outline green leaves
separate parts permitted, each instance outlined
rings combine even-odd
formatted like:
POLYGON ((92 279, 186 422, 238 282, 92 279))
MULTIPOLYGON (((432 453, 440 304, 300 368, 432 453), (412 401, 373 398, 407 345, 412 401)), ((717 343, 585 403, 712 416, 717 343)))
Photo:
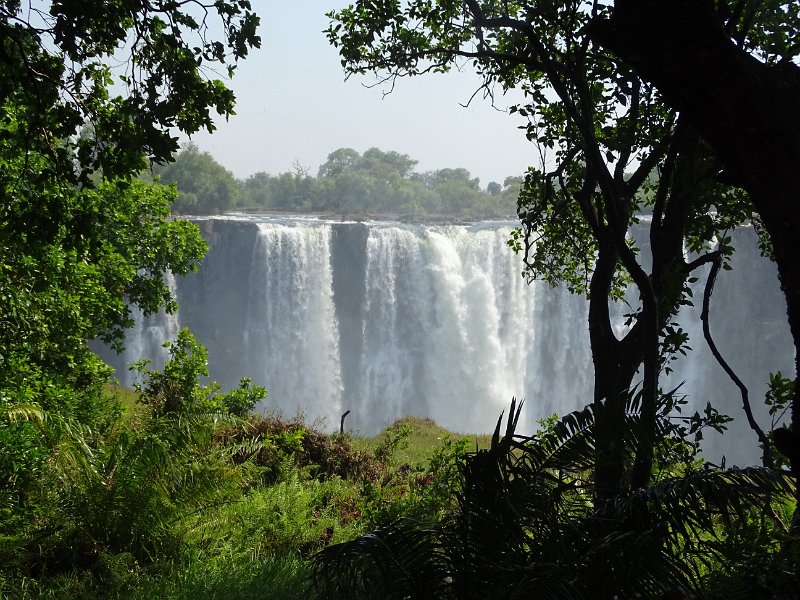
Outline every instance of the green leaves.
MULTIPOLYGON (((98 390, 109 379, 112 371, 90 350, 87 341, 98 337, 119 348, 124 338, 124 329, 132 324, 130 305, 136 303, 148 314, 165 306, 174 309, 174 301, 163 278, 169 271, 179 275, 195 268, 206 247, 195 225, 170 219, 169 204, 175 197, 175 189, 122 180, 102 181, 96 189, 70 187, 53 176, 47 156, 35 153, 21 154, 19 148, 0 142, 0 153, 5 167, 0 174, 0 385, 0 455, 10 460, 0 459, 0 499, 13 515, 0 515, 0 530, 9 527, 11 517, 32 514, 24 499, 41 491, 38 480, 46 463, 59 469, 58 486, 71 485, 91 458, 89 449, 107 429, 117 410, 98 390)), ((17 120, 9 119, 6 130, 18 126, 17 120)))
MULTIPOLYGON (((210 440, 213 420, 184 409, 180 419, 151 418, 144 431, 134 432, 119 423, 119 406, 100 391, 112 372, 90 349, 87 341, 98 338, 120 350, 126 328, 132 326, 131 304, 146 313, 177 309, 164 277, 193 271, 207 248, 194 224, 171 219, 170 206, 178 197, 175 188, 145 184, 133 178, 152 161, 168 162, 177 148, 175 129, 188 133, 213 128, 212 110, 223 116, 232 115, 234 96, 215 73, 220 67, 231 75, 238 60, 259 44, 258 21, 247 0, 214 3, 125 0, 53 0, 48 9, 4 1, 0 12, 0 498, 0 562, 6 563, 6 548, 19 544, 19 565, 34 554, 42 572, 66 562, 97 561, 99 547, 132 551, 141 559, 170 542, 168 522, 237 486, 229 455, 222 449, 204 454, 198 450, 210 440)), ((197 365, 190 349, 181 356, 184 365, 157 382, 189 395, 173 402, 193 407, 194 398, 209 403, 214 411, 245 412, 264 395, 263 389, 246 384, 228 395, 204 396, 196 390, 197 365)))
POLYGON ((188 144, 175 157, 174 161, 162 166, 157 166, 152 170, 164 184, 176 184, 178 191, 177 200, 172 200, 172 207, 177 212, 187 214, 205 214, 221 212, 229 210, 238 204, 240 195, 239 184, 231 172, 215 161, 209 153, 200 151, 194 144, 188 144))
MULTIPOLYGON (((315 583, 326 597, 341 598, 480 598, 540 597, 549 598, 657 598, 673 592, 688 597, 705 597, 703 574, 713 580, 728 576, 728 568, 736 565, 737 573, 746 578, 748 565, 739 557, 742 547, 735 539, 757 528, 761 533, 759 550, 779 548, 780 534, 758 520, 758 515, 790 497, 793 487, 786 472, 755 468, 727 470, 694 463, 685 466, 667 461, 659 465, 665 471, 655 484, 626 492, 603 503, 592 497, 595 414, 591 407, 546 424, 545 430, 530 438, 517 435, 515 429, 518 413, 512 404, 504 437, 500 437, 501 418, 491 448, 469 456, 461 468, 463 481, 458 492, 458 509, 434 523, 405 518, 396 519, 355 540, 327 548, 314 558, 315 583)), ((623 425, 626 450, 635 448, 642 433, 636 417, 631 415, 623 425)), ((632 398, 628 408, 633 415, 639 400, 632 398)))
POLYGON ((91 173, 100 169, 107 177, 126 176, 144 167, 143 156, 157 162, 168 161, 178 145, 171 131, 172 127, 187 133, 214 129, 210 108, 225 117, 233 113, 234 96, 223 83, 207 75, 220 66, 231 75, 238 61, 261 42, 256 30, 259 22, 248 1, 216 2, 212 7, 200 7, 206 16, 198 21, 192 7, 200 3, 142 2, 137 0, 57 1, 36 20, 18 6, 0 16, 5 51, 11 59, 0 65, 4 85, 0 87, 0 104, 12 100, 35 109, 25 115, 28 135, 19 138, 18 147, 58 157, 51 139, 70 139, 85 122, 93 125, 92 136, 79 142, 78 164, 59 158, 55 171, 62 179, 88 184, 91 173), (117 95, 110 85, 114 74, 125 86, 125 95, 117 95), (212 31, 223 31, 221 41, 212 31), (220 25, 213 25, 214 12, 220 25))
POLYGON ((415 160, 397 152, 370 148, 362 154, 350 148, 340 148, 331 153, 325 163, 321 165, 317 177, 309 176, 308 169, 298 164, 294 165, 294 172, 271 176, 264 173, 258 173, 245 180, 243 194, 249 205, 293 211, 322 211, 349 214, 374 214, 429 215, 466 218, 504 218, 512 215, 518 184, 517 178, 508 178, 505 187, 490 181, 493 192, 481 190, 480 181, 463 168, 447 168, 421 173, 414 172, 415 160))
POLYGON ((179 333, 175 341, 167 344, 170 356, 162 371, 150 371, 147 359, 139 361, 132 367, 145 377, 144 383, 137 383, 135 387, 140 396, 140 400, 149 406, 156 417, 180 418, 184 416, 195 415, 215 416, 220 415, 230 415, 245 416, 260 401, 267 397, 264 387, 251 385, 251 380, 247 378, 242 380, 239 388, 223 394, 219 393, 221 387, 214 382, 208 385, 201 385, 200 379, 208 376, 207 363, 207 351, 185 327, 179 333))

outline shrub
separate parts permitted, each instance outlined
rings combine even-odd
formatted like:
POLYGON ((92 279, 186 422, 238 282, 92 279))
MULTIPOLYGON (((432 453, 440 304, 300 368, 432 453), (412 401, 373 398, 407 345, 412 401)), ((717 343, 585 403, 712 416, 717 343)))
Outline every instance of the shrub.
POLYGON ((371 453, 354 449, 348 436, 325 434, 307 426, 299 417, 286 419, 278 415, 255 415, 249 416, 246 422, 223 429, 219 434, 219 441, 224 444, 238 445, 242 448, 236 456, 236 461, 240 463, 247 461, 262 468, 262 481, 267 484, 278 480, 282 459, 289 455, 296 466, 307 469, 310 474, 321 479, 336 477, 352 481, 377 480, 381 469, 379 463, 371 453), (261 441, 260 445, 247 445, 248 441, 261 441))

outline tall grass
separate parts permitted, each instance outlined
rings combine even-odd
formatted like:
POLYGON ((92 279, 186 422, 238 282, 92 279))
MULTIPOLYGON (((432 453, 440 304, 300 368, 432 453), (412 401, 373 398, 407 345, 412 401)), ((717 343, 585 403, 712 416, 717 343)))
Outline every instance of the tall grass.
POLYGON ((209 421, 202 416, 159 417, 120 390, 106 390, 124 403, 119 420, 89 456, 92 476, 68 487, 60 485, 55 473, 37 497, 42 524, 31 522, 25 535, 0 540, 0 549, 20 557, 18 567, 0 564, 0 600, 36 598, 114 599, 185 598, 315 598, 309 582, 309 558, 327 546, 359 537, 378 521, 404 512, 439 514, 452 504, 453 468, 466 446, 430 420, 405 418, 371 440, 319 433, 299 421, 257 416, 237 421, 209 421))
POLYGON ((295 555, 272 556, 244 562, 238 554, 220 556, 214 559, 199 560, 177 565, 160 575, 141 578, 137 586, 124 597, 133 600, 171 599, 178 600, 306 600, 314 597, 309 578, 309 571, 306 561, 295 555))
POLYGON ((303 600, 315 598, 309 579, 309 570, 306 561, 295 555, 271 556, 253 560, 243 560, 237 555, 222 555, 202 560, 190 559, 185 561, 161 563, 146 569, 139 569, 124 557, 106 557, 106 562, 97 572, 71 571, 43 581, 24 579, 13 583, 0 577, 0 600, 57 599, 92 600, 153 600, 157 599, 192 600, 210 600, 214 599, 237 600, 257 599, 262 600, 303 600))
POLYGON ((391 465, 397 467, 407 464, 412 466, 425 468, 436 451, 440 449, 447 439, 468 439, 470 449, 485 449, 489 447, 491 442, 491 434, 473 434, 453 433, 440 426, 433 419, 410 416, 406 416, 399 419, 378 434, 370 437, 360 436, 353 437, 353 444, 356 448, 373 452, 387 443, 387 438, 408 427, 408 434, 405 438, 407 442, 397 445, 391 455, 391 465))

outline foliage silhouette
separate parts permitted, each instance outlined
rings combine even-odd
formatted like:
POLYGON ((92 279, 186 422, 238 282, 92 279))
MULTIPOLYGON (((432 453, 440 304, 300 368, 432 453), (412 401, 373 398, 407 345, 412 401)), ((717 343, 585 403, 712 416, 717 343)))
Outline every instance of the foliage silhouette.
POLYGON ((589 336, 594 367, 594 396, 596 408, 596 494, 610 499, 628 487, 645 486, 655 456, 659 378, 676 354, 686 353, 687 337, 675 320, 681 307, 692 303, 690 286, 699 268, 715 259, 726 260, 732 251, 727 231, 753 218, 748 196, 716 178, 718 158, 674 109, 635 70, 592 41, 589 27, 612 11, 612 2, 503 3, 479 0, 463 2, 415 0, 403 4, 360 1, 330 14, 329 41, 338 48, 346 74, 371 73, 393 86, 398 78, 459 68, 464 60, 471 63, 482 79, 482 88, 491 96, 494 90, 522 90, 525 100, 510 110, 524 119, 525 136, 536 145, 539 160, 528 171, 518 201, 519 228, 508 244, 522 254, 528 279, 539 278, 589 297, 589 336), (641 380, 641 435, 632 479, 623 481, 624 461, 620 436, 628 393, 639 376, 641 380), (623 300, 631 305, 625 329, 616 328, 613 305, 623 300))
MULTIPOLYGON (((685 598, 702 596, 707 575, 729 567, 739 556, 726 554, 722 541, 730 528, 746 519, 751 509, 768 510, 771 502, 790 497, 794 488, 787 473, 763 468, 723 469, 694 461, 672 466, 655 477, 652 484, 598 506, 593 504, 594 444, 595 412, 593 406, 566 416, 532 438, 515 435, 519 411, 512 403, 503 437, 499 421, 490 449, 471 455, 463 468, 464 483, 458 494, 457 510, 434 523, 403 519, 388 524, 356 540, 325 549, 314 558, 315 584, 325 597, 380 598, 624 598, 685 598)), ((641 434, 633 398, 625 426, 627 451, 632 452, 641 434)))

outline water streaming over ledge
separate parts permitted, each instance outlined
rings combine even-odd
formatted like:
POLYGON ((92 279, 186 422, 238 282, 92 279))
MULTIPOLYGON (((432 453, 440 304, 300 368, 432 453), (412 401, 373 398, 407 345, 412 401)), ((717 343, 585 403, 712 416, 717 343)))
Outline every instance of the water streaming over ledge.
MULTIPOLYGON (((300 411, 310 419, 324 419, 330 429, 337 426, 341 413, 349 409, 348 427, 370 435, 402 415, 428 416, 453 431, 488 431, 514 395, 526 399, 525 428, 532 431, 538 418, 577 409, 590 400, 592 374, 585 300, 537 281, 528 287, 520 275, 521 261, 505 245, 511 224, 494 222, 462 226, 340 222, 311 219, 232 216, 197 220, 211 248, 199 272, 173 282, 180 307, 179 315, 143 318, 128 337, 128 348, 118 370, 119 378, 130 383, 130 376, 121 364, 142 355, 165 359, 160 343, 176 335, 178 324, 189 327, 208 348, 211 376, 230 388, 246 375, 270 391, 263 410, 276 408, 290 415, 300 411)), ((721 273, 712 304, 712 327, 719 346, 751 389, 751 396, 758 404, 770 371, 791 372, 793 354, 775 269, 758 256, 751 231, 744 230, 735 234, 734 271, 721 273)), ((707 400, 729 414, 741 414, 739 394, 707 352, 699 324, 699 309, 688 308, 680 315, 680 324, 690 333, 693 352, 679 364, 670 382, 686 381, 683 390, 701 411, 707 400)), ((755 457, 755 441, 740 418, 723 449, 710 446, 709 457, 725 452, 729 464, 755 457)), ((700 305, 701 290, 694 292, 700 305)))

